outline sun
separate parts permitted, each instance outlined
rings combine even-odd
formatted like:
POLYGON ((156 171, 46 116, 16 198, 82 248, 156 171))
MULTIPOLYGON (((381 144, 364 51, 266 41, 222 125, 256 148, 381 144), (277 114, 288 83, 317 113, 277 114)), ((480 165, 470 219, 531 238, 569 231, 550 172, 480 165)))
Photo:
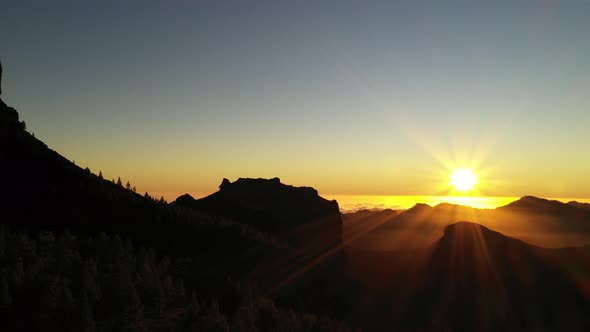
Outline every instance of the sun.
POLYGON ((466 192, 473 189, 474 185, 477 184, 477 177, 471 169, 462 168, 458 169, 455 169, 450 177, 450 184, 455 187, 455 189, 459 190, 463 192, 466 192))

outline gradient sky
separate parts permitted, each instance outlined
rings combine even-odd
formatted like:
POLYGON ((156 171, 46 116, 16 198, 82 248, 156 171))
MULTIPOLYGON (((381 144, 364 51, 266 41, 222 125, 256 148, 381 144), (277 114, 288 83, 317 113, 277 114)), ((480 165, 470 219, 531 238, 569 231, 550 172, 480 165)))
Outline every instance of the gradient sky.
POLYGON ((284 183, 314 186, 322 193, 353 194, 438 195, 448 193, 448 169, 461 166, 473 167, 480 178, 477 194, 495 196, 590 197, 590 1, 403 1, 200 1, 168 2, 96 1, 92 6, 80 1, 0 1, 0 58, 4 66, 3 100, 18 109, 29 130, 61 154, 110 178, 129 179, 141 192, 202 194, 215 191, 223 177, 280 177, 284 183))

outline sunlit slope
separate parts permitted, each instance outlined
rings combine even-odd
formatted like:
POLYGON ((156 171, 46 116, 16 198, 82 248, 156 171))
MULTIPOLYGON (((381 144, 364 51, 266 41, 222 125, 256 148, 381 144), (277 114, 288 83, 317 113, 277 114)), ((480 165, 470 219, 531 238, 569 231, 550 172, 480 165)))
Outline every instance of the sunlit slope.
MULTIPOLYGON (((527 196, 505 206, 495 209, 479 209, 465 206, 443 203, 433 207, 423 204, 418 204, 394 217, 385 220, 374 228, 363 233, 355 234, 356 240, 351 245, 374 250, 388 250, 426 247, 440 237, 445 226, 460 221, 468 221, 477 223, 538 246, 549 247, 569 247, 590 244, 590 210, 570 204, 527 196)), ((350 234, 345 215, 344 234, 350 234)))

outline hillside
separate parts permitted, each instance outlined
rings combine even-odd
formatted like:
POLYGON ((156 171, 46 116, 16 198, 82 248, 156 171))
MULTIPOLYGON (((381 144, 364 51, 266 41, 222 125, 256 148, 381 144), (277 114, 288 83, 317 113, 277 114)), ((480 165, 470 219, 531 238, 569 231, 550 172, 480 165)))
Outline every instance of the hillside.
MULTIPOLYGON (((268 263, 289 262, 288 257, 299 257, 290 265, 273 267, 284 272, 273 275, 275 286, 291 283, 308 269, 295 274, 293 269, 309 264, 313 257, 300 255, 302 248, 293 245, 304 241, 292 241, 276 232, 239 220, 232 220, 230 215, 194 209, 173 204, 134 192, 131 187, 126 188, 118 181, 110 181, 76 165, 49 148, 40 140, 28 133, 16 110, 0 102, 0 165, 5 177, 3 188, 6 193, 1 203, 2 212, 0 240, 0 315, 9 330, 36 330, 43 324, 47 330, 65 329, 78 330, 83 326, 91 331, 130 330, 225 330, 230 327, 235 330, 266 329, 267 324, 278 327, 300 326, 305 330, 348 330, 346 324, 312 314, 293 313, 281 308, 292 305, 287 295, 283 297, 283 307, 278 307, 266 296, 267 290, 256 287, 257 281, 269 279, 262 273, 271 269, 268 263), (27 309, 27 304, 43 302, 48 294, 53 294, 48 305, 27 309), (70 317, 62 311, 81 305, 82 309, 70 317), (101 294, 89 300, 88 293, 97 286, 101 294), (248 315, 239 314, 240 305, 248 305, 248 315), (290 280, 283 280, 285 273, 291 274, 290 280), (31 319, 26 315, 35 315, 42 319, 31 319), (91 282, 86 286, 79 286, 84 282, 91 282)), ((286 204, 274 210, 278 214, 289 215, 290 207, 286 204)), ((339 247, 340 235, 330 235, 330 246, 339 247)), ((326 201, 326 206, 337 211, 337 203, 326 201)), ((291 219, 293 225, 308 222, 296 219, 291 219)), ((309 308, 299 306, 303 312, 309 312, 309 308)), ((291 229, 293 238, 299 229, 291 229)), ((340 221, 339 214, 332 221, 340 221)), ((316 192, 311 187, 305 192, 316 192)))
MULTIPOLYGON (((428 298, 417 296, 416 312, 428 312, 433 325, 450 325, 457 331, 483 330, 496 331, 519 329, 533 331, 541 329, 554 330, 583 331, 588 329, 590 322, 587 314, 590 310, 590 303, 578 289, 578 280, 571 278, 569 267, 558 264, 569 258, 556 250, 539 248, 473 223, 459 222, 446 227, 443 236, 434 247, 422 286, 422 294, 428 294, 428 298)), ((579 279, 590 280, 589 266, 578 261, 576 266, 579 279)))
POLYGON ((362 304, 353 315, 359 324, 372 331, 387 331, 391 330, 412 331, 420 330, 431 331, 586 331, 590 326, 590 299, 587 295, 590 278, 590 264, 588 248, 550 249, 537 247, 474 223, 458 222, 446 226, 441 235, 430 248, 419 250, 401 250, 390 252, 374 252, 350 251, 349 256, 354 260, 351 269, 355 271, 363 286, 358 293, 358 299, 362 304), (369 312, 361 308, 371 307, 369 312))
POLYGON ((481 209, 454 204, 442 203, 432 207, 425 204, 419 204, 386 220, 381 220, 375 216, 366 217, 367 221, 372 221, 376 226, 350 245, 371 250, 393 250, 411 247, 426 248, 435 242, 442 234, 445 227, 460 220, 468 221, 480 224, 509 236, 521 239, 538 246, 558 248, 562 247, 581 246, 590 244, 590 210, 583 206, 544 199, 530 196, 526 196, 505 206, 494 209, 481 209))

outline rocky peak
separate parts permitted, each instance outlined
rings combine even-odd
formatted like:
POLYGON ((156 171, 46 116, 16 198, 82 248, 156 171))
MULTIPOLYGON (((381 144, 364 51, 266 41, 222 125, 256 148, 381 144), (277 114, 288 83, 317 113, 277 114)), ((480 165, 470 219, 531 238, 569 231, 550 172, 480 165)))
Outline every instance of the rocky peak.
MULTIPOLYGON (((5 135, 22 134, 26 128, 24 121, 23 122, 19 121, 19 115, 17 111, 13 108, 8 106, 0 98, 0 131, 5 135)), ((2 66, 0 62, 0 96, 2 91, 1 89, 2 81, 2 66)))
POLYGON ((179 196, 176 200, 177 203, 184 205, 189 204, 194 202, 195 200, 190 194, 186 193, 186 194, 179 196))
POLYGON ((281 183, 279 177, 269 179, 257 178, 240 178, 234 182, 227 179, 222 180, 219 191, 201 199, 192 200, 184 195, 175 200, 175 204, 183 205, 247 223, 265 231, 274 232, 282 232, 313 222, 320 220, 330 219, 339 230, 341 219, 338 202, 327 200, 321 197, 316 189, 309 187, 297 187, 281 183))

